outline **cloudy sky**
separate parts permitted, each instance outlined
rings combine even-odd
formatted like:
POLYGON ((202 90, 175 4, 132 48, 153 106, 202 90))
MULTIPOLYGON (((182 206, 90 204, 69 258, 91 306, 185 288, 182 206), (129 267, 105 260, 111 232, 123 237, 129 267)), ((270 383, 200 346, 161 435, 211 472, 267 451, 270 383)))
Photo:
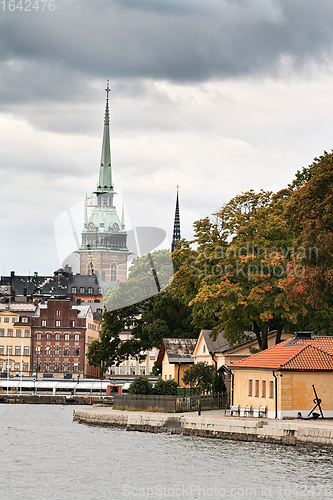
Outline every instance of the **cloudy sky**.
POLYGON ((182 236, 191 239, 193 222, 215 211, 236 194, 249 189, 279 190, 291 182, 297 170, 312 163, 314 157, 332 149, 332 112, 333 94, 332 77, 333 5, 330 0, 135 0, 42 0, 30 2, 13 0, 9 11, 9 0, 0 4, 0 258, 1 272, 52 274, 60 265, 57 249, 64 245, 53 228, 72 210, 95 189, 98 177, 102 137, 106 79, 110 79, 113 177, 116 191, 123 193, 132 226, 156 226, 164 229, 171 238, 177 183, 179 187, 182 236))

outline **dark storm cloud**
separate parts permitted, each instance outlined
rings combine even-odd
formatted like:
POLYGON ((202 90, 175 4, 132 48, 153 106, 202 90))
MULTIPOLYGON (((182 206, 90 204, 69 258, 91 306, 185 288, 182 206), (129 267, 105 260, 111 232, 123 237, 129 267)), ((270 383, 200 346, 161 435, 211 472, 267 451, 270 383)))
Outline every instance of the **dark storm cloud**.
POLYGON ((44 96, 61 99, 65 93, 71 100, 76 91, 77 98, 90 94, 88 80, 92 78, 153 78, 177 81, 201 81, 214 77, 229 77, 275 71, 281 55, 290 55, 296 68, 310 60, 321 61, 331 52, 333 36, 331 24, 333 5, 330 0, 320 0, 316 2, 292 0, 242 0, 236 1, 211 0, 203 1, 190 0, 174 1, 166 0, 86 1, 55 0, 56 8, 54 12, 2 12, 1 56, 2 64, 1 93, 4 99, 18 101, 13 76, 22 82, 27 77, 34 81, 34 85, 26 85, 25 93, 42 100, 44 96), (81 76, 80 89, 72 83, 81 76))

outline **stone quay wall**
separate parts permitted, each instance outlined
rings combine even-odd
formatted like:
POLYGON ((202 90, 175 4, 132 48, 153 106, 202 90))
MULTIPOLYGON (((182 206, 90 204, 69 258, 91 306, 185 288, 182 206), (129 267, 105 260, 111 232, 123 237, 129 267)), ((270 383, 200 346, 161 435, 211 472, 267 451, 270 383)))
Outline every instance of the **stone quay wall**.
POLYGON ((90 409, 76 409, 73 416, 73 420, 83 424, 125 428, 126 430, 158 433, 163 432, 174 434, 180 434, 214 438, 284 444, 288 445, 307 444, 333 446, 333 421, 278 421, 274 420, 231 417, 220 416, 222 412, 215 412, 215 415, 171 414, 163 413, 135 412, 114 410, 110 408, 95 407, 90 409))

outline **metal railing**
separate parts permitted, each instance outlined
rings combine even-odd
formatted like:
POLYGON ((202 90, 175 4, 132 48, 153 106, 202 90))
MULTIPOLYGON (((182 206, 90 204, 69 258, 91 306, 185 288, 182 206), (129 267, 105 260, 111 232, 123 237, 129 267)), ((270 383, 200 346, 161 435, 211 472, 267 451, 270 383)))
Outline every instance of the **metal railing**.
POLYGON ((183 397, 179 396, 167 396, 145 395, 115 394, 114 401, 114 406, 119 408, 149 411, 162 411, 179 413, 180 412, 193 412, 198 410, 198 403, 200 400, 201 411, 210 410, 216 410, 229 408, 229 397, 227 393, 216 393, 218 394, 187 396, 183 397))
POLYGON ((202 396, 197 395, 184 397, 177 397, 176 406, 176 412, 189 412, 198 410, 198 404, 200 400, 201 411, 210 410, 217 410, 229 408, 229 398, 227 393, 215 393, 217 394, 201 395, 202 396))

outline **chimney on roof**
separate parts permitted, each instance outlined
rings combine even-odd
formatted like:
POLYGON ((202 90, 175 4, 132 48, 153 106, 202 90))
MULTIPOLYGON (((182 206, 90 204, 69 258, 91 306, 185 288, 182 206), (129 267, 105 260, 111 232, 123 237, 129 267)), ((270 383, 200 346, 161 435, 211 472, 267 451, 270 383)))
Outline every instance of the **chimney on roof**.
POLYGON ((312 337, 312 332, 310 331, 297 331, 299 332, 295 332, 295 338, 298 339, 311 339, 312 337))

